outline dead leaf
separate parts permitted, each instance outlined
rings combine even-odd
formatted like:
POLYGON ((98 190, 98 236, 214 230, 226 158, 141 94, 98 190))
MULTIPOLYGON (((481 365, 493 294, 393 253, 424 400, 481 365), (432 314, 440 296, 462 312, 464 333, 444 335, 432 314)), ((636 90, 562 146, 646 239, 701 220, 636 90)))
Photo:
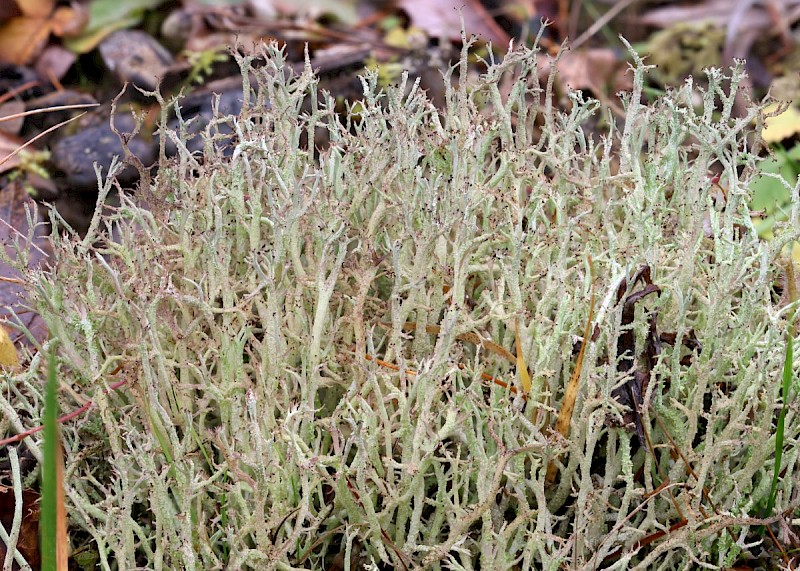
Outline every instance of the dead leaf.
POLYGON ((86 12, 77 4, 67 7, 63 6, 54 9, 54 0, 28 0, 20 3, 22 14, 0 25, 0 61, 23 65, 31 62, 39 55, 46 45, 51 35, 67 37, 77 34, 87 23, 86 12))
MULTIPOLYGON (((774 143, 779 142, 800 132, 800 110, 792 104, 780 115, 767 117, 762 135, 763 140, 768 143, 774 143)), ((764 109, 764 112, 768 114, 778 109, 778 104, 771 104, 764 109)))
POLYGON ((3 160, 13 153, 14 151, 25 143, 24 139, 0 129, 0 162, 0 174, 15 168, 20 165, 20 159, 19 155, 3 160))
POLYGON ((20 101, 13 100, 0 105, 0 174, 15 168, 19 165, 20 159, 17 155, 5 161, 2 160, 9 156, 19 147, 24 144, 24 140, 17 136, 17 134, 21 128, 24 121, 24 117, 19 115, 25 110, 25 104, 20 101))
MULTIPOLYGON (((16 242, 29 253, 29 268, 34 268, 44 264, 51 252, 48 229, 40 212, 36 216, 37 225, 33 230, 33 244, 26 244, 29 228, 25 207, 35 208, 35 203, 20 184, 13 183, 0 190, 0 242, 11 259, 16 257, 14 243, 16 242)), ((0 261, 0 319, 15 323, 14 313, 40 343, 46 338, 47 333, 45 325, 41 318, 26 308, 25 291, 20 273, 14 268, 0 261)))
POLYGON ((20 114, 25 111, 25 102, 18 100, 10 100, 0 105, 0 131, 10 134, 18 135, 24 123, 24 116, 20 114))
POLYGON ((561 81, 572 90, 590 89, 594 92, 603 92, 605 86, 609 81, 613 81, 615 73, 620 64, 620 60, 612 49, 583 49, 565 52, 558 62, 557 67, 561 81))
POLYGON ((0 61, 23 65, 32 61, 44 47, 50 36, 50 31, 46 24, 46 20, 24 16, 20 16, 11 20, 0 27, 0 61))
MULTIPOLYGON (((568 437, 575 404, 579 390, 583 361, 592 329, 591 324, 594 317, 595 293, 594 276, 591 275, 592 281, 589 310, 583 334, 583 341, 575 363, 575 367, 565 390, 560 411, 556 421, 556 431, 564 437, 568 437)), ((557 466, 552 460, 546 469, 546 482, 553 482, 557 473, 557 466)), ((592 259, 589 258, 590 275, 593 274, 592 259)))
POLYGON ((46 18, 51 14, 55 5, 55 0, 17 0, 16 2, 22 14, 32 18, 46 18))
POLYGON ((19 367, 19 359, 13 343, 6 329, 0 324, 0 367, 19 367))
POLYGON ((515 332, 516 358, 516 368, 523 394, 528 395, 531 389, 532 383, 525 359, 523 353, 519 332, 519 325, 517 320, 515 320, 515 332))
POLYGON ((623 303, 620 333, 617 343, 617 370, 630 376, 624 383, 612 390, 612 397, 628 409, 623 415, 625 425, 633 425, 641 443, 645 442, 644 428, 641 416, 641 411, 644 404, 644 397, 650 378, 651 367, 660 352, 660 342, 656 328, 656 315, 651 316, 645 350, 638 361, 640 367, 634 371, 636 359, 635 334, 633 328, 636 303, 653 293, 660 294, 661 288, 652 283, 650 266, 644 265, 629 280, 623 279, 618 288, 617 295, 618 303, 623 303), (629 283, 633 286, 640 281, 646 284, 643 288, 626 295, 629 283))
MULTIPOLYGON (((38 569, 41 563, 38 537, 39 527, 39 494, 31 489, 23 489, 22 494, 22 523, 16 547, 31 567, 38 569)), ((13 487, 0 486, 0 522, 7 531, 12 527, 16 502, 13 487)), ((6 554, 6 546, 0 539, 0 560, 4 559, 6 554)))
POLYGON ((435 2, 428 0, 398 0, 396 4, 407 13, 411 21, 412 25, 425 31, 430 37, 445 38, 451 41, 459 41, 461 37, 462 21, 467 34, 474 34, 484 41, 493 43, 494 47, 502 50, 507 49, 511 38, 507 32, 497 23, 478 0, 439 0, 435 2))

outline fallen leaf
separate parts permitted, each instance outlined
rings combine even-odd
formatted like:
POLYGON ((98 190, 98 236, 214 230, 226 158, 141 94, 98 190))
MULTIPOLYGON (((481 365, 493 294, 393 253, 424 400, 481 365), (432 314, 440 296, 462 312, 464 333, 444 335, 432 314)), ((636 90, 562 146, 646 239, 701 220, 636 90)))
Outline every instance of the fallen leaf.
MULTIPOLYGON (((800 132, 800 110, 795 106, 791 104, 784 112, 777 116, 767 118, 765 122, 765 127, 762 133, 763 140, 768 143, 774 143, 779 142, 800 132)), ((779 104, 775 103, 767 106, 764 110, 767 114, 777 109, 779 104)))
POLYGON ((62 37, 68 37, 76 34, 85 26, 87 19, 84 9, 77 4, 54 8, 54 0, 31 0, 20 3, 22 14, 0 25, 0 61, 22 65, 30 63, 39 55, 46 45, 51 35, 62 37))
POLYGON ((6 329, 0 324, 0 367, 15 367, 19 366, 19 361, 16 349, 6 329))
MULTIPOLYGON (((39 494, 31 489, 23 489, 22 494, 22 519, 20 532, 16 547, 26 560, 34 569, 38 569, 41 561, 40 556, 38 533, 39 527, 39 494)), ((14 488, 6 486, 0 486, 0 522, 6 530, 10 530, 13 522, 15 507, 14 488)), ((0 561, 6 557, 6 545, 0 539, 0 561)))
MULTIPOLYGON (((10 134, 17 135, 21 130, 24 123, 24 116, 22 114, 25 110, 25 102, 13 99, 0 104, 0 131, 10 134)), ((0 154, 0 157, 5 156, 0 154)))
POLYGON ((69 38, 64 42, 66 47, 76 53, 81 54, 87 53, 95 48, 103 39, 114 31, 135 26, 141 22, 146 10, 155 9, 165 0, 127 0, 123 2, 116 0, 93 0, 88 7, 88 22, 79 35, 69 38))
POLYGON ((523 391, 523 394, 528 395, 531 389, 532 383, 524 357, 520 338, 518 321, 515 319, 515 330, 516 360, 516 369, 519 376, 520 384, 523 391))
POLYGON ((575 51, 568 51, 564 53, 558 62, 557 67, 561 81, 573 90, 589 89, 595 92, 601 91, 608 82, 614 80, 615 72, 620 65, 620 60, 612 49, 580 49, 575 51))
MULTIPOLYGON (((45 262, 51 251, 48 228, 40 211, 34 218, 36 225, 33 229, 29 228, 26 206, 31 209, 37 206, 24 189, 22 184, 11 184, 0 190, 0 243, 11 259, 16 258, 15 241, 29 256, 28 268, 36 268, 45 262), (33 237, 32 243, 26 243, 30 229, 33 237)), ((0 319, 16 323, 14 313, 40 343, 46 338, 47 332, 44 322, 39 316, 28 309, 21 274, 13 267, 0 261, 0 319)))
POLYGON ((4 160, 26 141, 1 129, 0 129, 0 174, 15 168, 20 165, 20 157, 17 155, 4 160))
POLYGON ((467 34, 475 34, 485 41, 490 42, 497 48, 502 50, 507 49, 511 38, 507 32, 497 23, 478 0, 439 0, 435 2, 428 0, 397 0, 397 6, 405 11, 411 20, 412 25, 425 31, 430 37, 445 38, 452 41, 457 41, 461 40, 462 21, 467 34))
POLYGON ((46 20, 24 16, 19 16, 0 26, 0 61, 23 65, 32 61, 43 49, 50 36, 50 29, 46 24, 46 20))
POLYGON ((55 0, 17 0, 16 2, 23 16, 24 15, 33 18, 46 18, 51 14, 55 5, 55 0))

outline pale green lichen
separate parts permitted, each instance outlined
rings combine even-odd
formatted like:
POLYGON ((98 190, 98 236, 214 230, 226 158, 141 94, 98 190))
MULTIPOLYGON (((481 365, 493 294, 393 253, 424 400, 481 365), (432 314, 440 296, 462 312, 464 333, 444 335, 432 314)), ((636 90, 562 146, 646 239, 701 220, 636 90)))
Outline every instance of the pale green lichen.
MULTIPOLYGON (((445 569, 677 569, 732 564, 741 550, 752 550, 758 510, 769 494, 786 313, 774 293, 783 245, 797 238, 798 191, 790 220, 771 243, 759 241, 747 211, 749 178, 756 172, 751 126, 758 109, 739 119, 730 113, 741 71, 708 73, 703 109, 692 109, 692 82, 649 106, 639 103, 646 67, 637 59, 624 127, 597 138, 582 126, 600 107, 574 93, 570 112, 553 109, 550 87, 538 84, 537 52, 520 47, 471 83, 462 60, 457 82, 446 78, 448 107, 440 114, 415 84, 378 91, 376 73, 367 74, 357 117, 342 124, 330 96, 318 93, 311 69, 293 76, 272 47, 262 68, 242 59, 245 105, 241 116, 220 118, 207 129, 203 161, 182 150, 139 195, 149 210, 130 199, 95 222, 87 238, 56 235, 53 269, 28 274, 31 295, 59 350, 62 410, 72 410, 91 397, 98 406, 64 426, 68 508, 73 538, 86 538, 102 569, 326 569, 337 556, 344 568, 445 569), (633 325, 640 347, 648 336, 648 316, 658 310, 658 328, 685 337, 692 330, 703 346, 687 364, 688 349, 664 345, 653 371, 643 417, 656 449, 658 467, 628 428, 608 424, 624 412, 610 391, 625 380, 615 365, 622 313, 616 294, 620 282, 645 263, 663 292, 639 303, 633 325), (590 304, 589 256, 594 266, 597 334, 588 344, 569 439, 554 437, 551 428, 573 369, 576 338, 584 332, 590 304), (476 333, 514 353, 514 320, 534 386, 527 400, 481 378, 482 373, 516 384, 512 363, 465 340, 476 333), (214 147, 218 124, 232 125, 236 139, 229 159, 214 147), (716 163, 727 191, 723 202, 707 171, 716 163), (683 520, 689 520, 649 545, 636 543, 683 520), (552 486, 545 482, 546 466, 555 461, 559 474, 552 486), (672 453, 665 426, 692 467, 672 453), (322 130, 330 143, 316 154, 314 142, 322 130), (103 390, 120 377, 126 387, 107 394, 103 390)), ((1 391, 6 428, 38 424, 41 359, 12 381, 26 390, 1 391)), ((784 464, 775 511, 797 510, 797 409, 790 406, 786 419, 784 464)))

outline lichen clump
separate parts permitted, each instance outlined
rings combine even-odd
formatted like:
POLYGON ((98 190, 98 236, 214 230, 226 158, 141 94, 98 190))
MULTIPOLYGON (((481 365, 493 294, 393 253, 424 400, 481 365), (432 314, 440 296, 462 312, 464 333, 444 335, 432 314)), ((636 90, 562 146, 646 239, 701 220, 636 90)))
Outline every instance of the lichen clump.
MULTIPOLYGON (((180 152, 138 196, 96 220, 86 238, 56 237, 54 267, 29 276, 32 293, 58 347, 63 410, 71 410, 90 397, 97 405, 90 414, 63 427, 71 531, 96 553, 101 568, 196 569, 608 569, 732 565, 752 543, 774 470, 774 432, 787 314, 774 290, 782 275, 781 250, 798 232, 787 228, 769 243, 759 241, 747 211, 748 180, 756 171, 751 125, 759 110, 739 119, 730 114, 741 72, 708 71, 703 109, 693 109, 691 82, 649 106, 639 103, 647 66, 635 61, 635 90, 627 97, 625 124, 597 138, 582 127, 600 108, 574 93, 568 113, 554 109, 550 85, 539 84, 540 54, 523 46, 474 80, 466 73, 466 57, 445 77, 447 108, 438 112, 415 84, 378 90, 376 73, 367 74, 358 112, 343 122, 330 95, 318 93, 312 70, 291 74, 278 50, 242 60, 244 109, 239 117, 220 117, 206 129, 204 156, 192 156, 178 134, 171 134, 180 152), (642 372, 647 354, 647 381, 633 398, 648 445, 626 418, 632 412, 616 395, 642 372), (575 374, 579 390, 567 437, 553 431, 567 385, 575 374), (625 306, 637 287, 630 277, 645 266, 657 291, 625 306), (313 143, 323 131, 329 145, 318 150, 313 143), (521 367, 529 369, 530 389, 524 390, 521 367), (108 386, 121 378, 127 385, 107 393, 108 386), (582 367, 574 370, 583 343, 582 367)), ((776 513, 798 507, 796 408, 789 411, 776 513)), ((36 388, 2 395, 6 408, 28 411, 21 424, 36 423, 36 388)), ((33 372, 13 381, 41 387, 33 372)), ((797 228, 797 191, 790 227, 797 228)))

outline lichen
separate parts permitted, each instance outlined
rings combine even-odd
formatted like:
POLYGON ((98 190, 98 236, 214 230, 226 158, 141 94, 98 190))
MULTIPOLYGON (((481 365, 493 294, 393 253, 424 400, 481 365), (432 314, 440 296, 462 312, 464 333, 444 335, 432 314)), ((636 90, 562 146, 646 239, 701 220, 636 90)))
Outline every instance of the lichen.
MULTIPOLYGON (((182 151, 138 194, 96 218, 88 236, 54 235, 55 261, 49 269, 27 274, 33 303, 51 328, 50 344, 58 346, 62 409, 70 410, 93 398, 95 408, 63 426, 71 532, 91 543, 101 569, 324 569, 329 567, 416 569, 611 569, 733 564, 739 551, 751 549, 760 506, 769 493, 787 313, 774 296, 783 245, 797 237, 797 212, 771 243, 759 240, 748 213, 748 181, 757 172, 753 106, 746 117, 732 116, 732 99, 743 72, 708 71, 706 88, 690 82, 648 106, 640 102, 647 67, 635 60, 635 90, 627 97, 625 125, 598 138, 582 126, 600 107, 574 94, 570 112, 555 110, 549 85, 538 84, 539 51, 520 47, 474 82, 466 72, 466 58, 445 77, 447 108, 437 111, 415 83, 379 90, 377 73, 367 73, 357 118, 341 121, 332 96, 318 92, 311 69, 294 76, 273 46, 262 61, 242 58, 243 77, 254 74, 258 85, 245 84, 242 115, 217 118, 237 134, 231 153, 214 144, 215 124, 208 126, 203 157, 182 151), (639 267, 648 266, 660 293, 635 302, 635 371, 652 331, 675 332, 677 342, 660 346, 639 411, 652 448, 641 442, 612 391, 633 379, 617 367, 623 309, 618 288, 639 267), (586 344, 569 438, 556 435, 553 428, 580 344, 586 344), (531 393, 523 394, 516 367, 522 361, 530 370, 531 393), (692 108, 694 89, 704 92, 704 108, 692 108), (718 168, 724 201, 708 173, 718 168), (700 344, 691 350, 680 343, 692 333, 700 344), (314 145, 319 130, 326 130, 327 148, 314 145), (545 478, 550 464, 557 470, 552 485, 545 478), (597 310, 588 312, 593 285, 597 310), (106 392, 120 378, 125 386, 106 392)), ((0 391, 3 410, 35 411, 41 357, 34 356, 30 369, 12 381, 28 390, 0 391)), ((793 469, 780 482, 775 513, 798 509, 798 488, 793 469)), ((786 415, 785 462, 795 462, 800 424, 794 407, 786 415)), ((13 423, 36 424, 35 414, 21 414, 13 423)))

